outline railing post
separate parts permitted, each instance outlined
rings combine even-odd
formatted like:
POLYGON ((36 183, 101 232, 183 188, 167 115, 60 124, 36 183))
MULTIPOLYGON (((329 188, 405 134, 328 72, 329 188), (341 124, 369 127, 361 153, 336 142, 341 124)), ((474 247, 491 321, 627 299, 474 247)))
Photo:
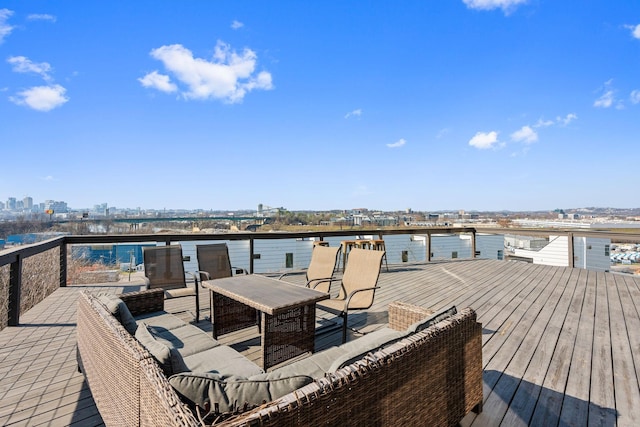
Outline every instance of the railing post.
POLYGON ((8 326, 19 326, 20 308, 22 262, 22 256, 18 253, 16 261, 10 264, 9 298, 8 299, 8 326))
POLYGON ((574 250, 574 234, 570 232, 567 234, 568 240, 568 266, 572 268, 575 267, 574 250))
POLYGON ((59 282, 60 287, 67 287, 67 245, 63 239, 61 245, 59 246, 60 256, 60 261, 59 259, 60 267, 60 284, 59 282))
POLYGON ((249 273, 252 274, 254 273, 254 239, 250 237, 249 240, 249 267, 249 273))
POLYGON ((476 230, 472 231, 472 237, 471 242, 472 248, 472 259, 475 259, 476 257, 476 230))
POLYGON ((430 262, 431 260, 431 242, 432 244, 431 237, 431 233, 429 232, 427 232, 426 251, 426 258, 427 262, 430 262))

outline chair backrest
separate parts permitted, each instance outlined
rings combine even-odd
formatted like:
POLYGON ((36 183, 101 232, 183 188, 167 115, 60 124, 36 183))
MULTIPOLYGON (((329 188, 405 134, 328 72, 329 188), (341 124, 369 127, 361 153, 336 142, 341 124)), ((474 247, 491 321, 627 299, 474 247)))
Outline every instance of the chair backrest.
MULTIPOLYGON (((343 298, 347 296, 355 290, 361 289, 372 288, 376 286, 380 272, 382 259, 386 251, 372 250, 353 248, 349 253, 347 263, 342 280, 343 289, 341 288, 339 298, 343 298), (346 291, 346 296, 343 292, 346 291)), ((373 304, 375 292, 375 290, 356 293, 349 304, 349 309, 367 309, 373 304)))
POLYGON ((186 287, 186 283, 181 244, 173 245, 150 247, 143 247, 143 258, 145 275, 149 282, 149 289, 159 288, 166 289, 173 289, 186 287))
POLYGON ((208 273, 210 279, 215 279, 233 276, 232 275, 232 269, 228 252, 228 246, 224 243, 217 244, 197 245, 196 250, 198 261, 198 270, 203 271, 208 273))
MULTIPOLYGON (((306 273, 306 277, 307 281, 311 281, 321 279, 331 278, 334 272, 338 259, 338 255, 340 251, 341 247, 317 246, 313 248, 312 253, 311 260, 306 273)), ((315 289, 325 292, 329 292, 329 282, 323 282, 315 289)))

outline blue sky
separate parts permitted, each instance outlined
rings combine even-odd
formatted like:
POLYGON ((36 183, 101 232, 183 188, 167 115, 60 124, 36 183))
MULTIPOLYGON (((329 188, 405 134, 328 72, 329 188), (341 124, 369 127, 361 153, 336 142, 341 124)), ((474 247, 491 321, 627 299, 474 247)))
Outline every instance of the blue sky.
POLYGON ((37 202, 60 199, 77 209, 104 203, 120 208, 253 209, 260 203, 292 210, 365 208, 388 210, 548 210, 578 207, 639 207, 636 185, 640 158, 640 2, 593 0, 587 2, 551 0, 461 0, 341 2, 259 1, 4 1, 0 5, 0 200, 30 196, 37 202))

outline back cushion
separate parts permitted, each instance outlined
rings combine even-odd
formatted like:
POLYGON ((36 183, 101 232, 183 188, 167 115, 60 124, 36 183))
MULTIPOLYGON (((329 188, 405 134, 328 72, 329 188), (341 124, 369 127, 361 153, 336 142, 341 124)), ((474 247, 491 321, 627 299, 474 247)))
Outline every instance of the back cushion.
POLYGON ((141 322, 135 334, 135 338, 148 350, 161 367, 164 373, 168 376, 178 373, 187 371, 188 369, 185 365, 183 360, 177 349, 167 343, 158 341, 145 323, 141 322))
POLYGON ((455 306, 453 306, 445 310, 439 312, 423 320, 417 322, 409 326, 408 332, 412 333, 419 332, 447 318, 457 314, 457 310, 455 306))
POLYGON ((312 378, 304 375, 294 376, 282 376, 276 372, 272 372, 255 375, 249 378, 237 376, 208 373, 199 373, 191 372, 173 375, 169 378, 169 382, 180 395, 199 407, 204 408, 209 404, 212 412, 223 414, 245 409, 245 404, 248 409, 270 402, 312 382, 312 378))
POLYGON ((100 293, 96 295, 98 299, 124 327, 131 335, 135 335, 137 328, 137 324, 130 312, 126 304, 119 298, 116 295, 107 293, 100 293))

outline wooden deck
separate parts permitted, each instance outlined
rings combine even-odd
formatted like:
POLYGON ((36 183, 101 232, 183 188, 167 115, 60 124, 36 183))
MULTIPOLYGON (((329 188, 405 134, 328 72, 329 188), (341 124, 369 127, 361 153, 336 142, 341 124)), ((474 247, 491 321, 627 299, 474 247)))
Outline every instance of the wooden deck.
MULTIPOLYGON (((461 261, 395 266, 381 273, 375 305, 369 311, 351 314, 349 325, 365 333, 386 324, 388 303, 395 300, 403 300, 435 309, 471 306, 476 310, 483 325, 484 412, 478 416, 470 414, 462 422, 463 426, 510 426, 525 425, 548 426, 639 426, 640 420, 640 278, 585 270, 492 260, 461 261)), ((23 316, 19 327, 10 327, 0 332, 0 426, 28 425, 102 425, 102 421, 75 361, 75 300, 80 289, 109 289, 115 292, 138 290, 137 282, 126 282, 105 286, 77 286, 60 289, 23 316)), ((257 359, 255 331, 249 330, 223 336, 221 341, 232 342, 250 358, 257 359)), ((340 331, 317 336, 317 350, 339 343, 340 331)), ((171 311, 191 308, 188 298, 169 302, 166 307, 171 311)), ((203 289, 202 317, 208 316, 207 297, 203 289)), ((287 280, 300 283, 304 278, 298 274, 287 280)), ((332 316, 319 312, 321 324, 332 316)), ((192 313, 181 313, 185 319, 193 319, 192 313)), ((198 325, 210 331, 206 320, 198 325)), ((351 332, 350 340, 359 334, 351 332)))

